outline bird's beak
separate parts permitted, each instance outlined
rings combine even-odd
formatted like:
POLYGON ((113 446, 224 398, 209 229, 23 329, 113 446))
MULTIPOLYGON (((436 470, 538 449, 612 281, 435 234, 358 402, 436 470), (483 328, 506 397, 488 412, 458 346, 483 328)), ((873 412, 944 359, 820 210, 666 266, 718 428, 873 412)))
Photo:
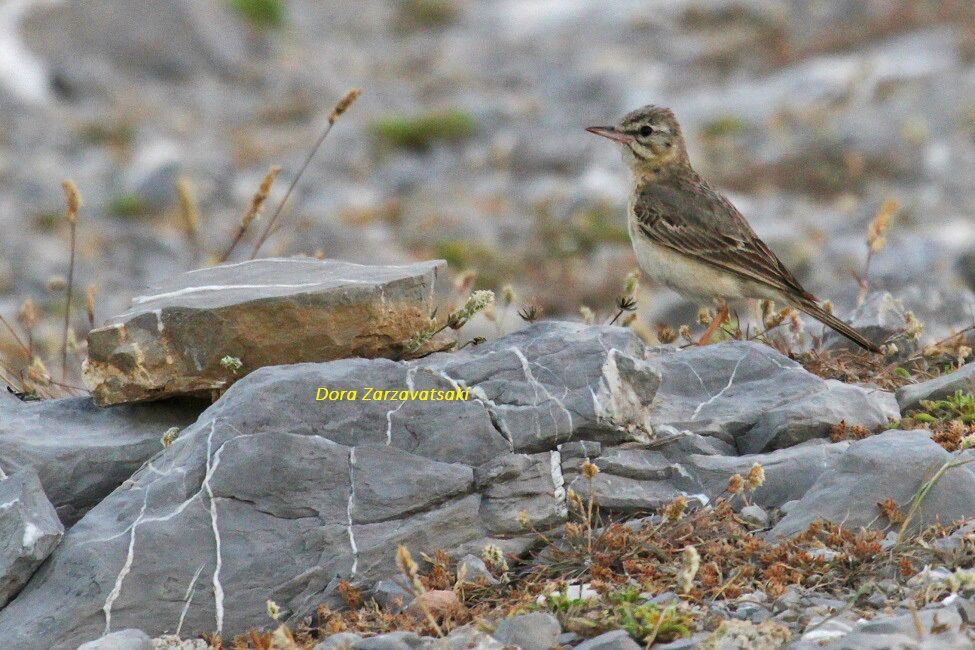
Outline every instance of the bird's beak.
POLYGON ((628 134, 618 131, 615 127, 609 126, 595 126, 586 128, 588 132, 598 135, 623 144, 627 144, 633 141, 634 137, 628 134))

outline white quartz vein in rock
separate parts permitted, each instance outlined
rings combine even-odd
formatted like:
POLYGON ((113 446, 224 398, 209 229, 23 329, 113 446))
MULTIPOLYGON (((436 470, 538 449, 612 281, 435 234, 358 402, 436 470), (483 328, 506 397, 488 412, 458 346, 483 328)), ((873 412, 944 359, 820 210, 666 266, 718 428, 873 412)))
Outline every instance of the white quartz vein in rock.
POLYGON ((350 546, 353 560, 350 572, 350 578, 354 578, 357 572, 358 554, 358 550, 354 534, 352 511, 353 508, 355 471, 355 447, 350 447, 349 454, 349 481, 350 483, 349 496, 347 504, 347 528, 350 546))
POLYGON ((195 586, 205 567, 205 563, 202 563, 194 575, 187 589, 184 599, 184 603, 175 632, 175 636, 179 637, 195 591, 195 586))
MULTIPOLYGON (((571 414, 563 402, 550 393, 547 387, 536 379, 531 369, 531 365, 529 361, 522 351, 516 345, 508 349, 517 356, 521 364, 526 380, 532 386, 535 393, 535 402, 534 407, 540 404, 539 390, 550 401, 558 405, 567 418, 568 432, 571 435, 573 428, 573 420, 571 414)), ((560 432, 559 429, 559 423, 550 405, 550 415, 555 426, 556 438, 560 432)), ((540 437, 540 424, 539 422, 536 437, 540 437)))
POLYGON ((697 418, 703 408, 723 396, 732 386, 739 368, 744 359, 748 356, 747 352, 741 356, 735 365, 727 383, 719 392, 697 406, 694 411, 691 418, 692 421, 697 418))

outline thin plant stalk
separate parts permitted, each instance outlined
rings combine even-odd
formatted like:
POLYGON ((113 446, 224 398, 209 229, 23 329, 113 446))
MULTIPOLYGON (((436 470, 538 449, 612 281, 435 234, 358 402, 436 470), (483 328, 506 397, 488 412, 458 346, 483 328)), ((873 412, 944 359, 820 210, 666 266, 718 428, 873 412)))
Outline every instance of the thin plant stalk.
POLYGON ((67 351, 73 293, 73 288, 77 232, 77 217, 80 204, 80 195, 74 182, 66 179, 63 183, 67 205, 67 218, 70 229, 70 254, 66 294, 66 303, 62 337, 61 364, 61 381, 65 382, 67 378, 67 351))
POLYGON ((943 464, 930 480, 922 484, 914 496, 910 507, 901 526, 896 540, 898 544, 902 543, 908 527, 927 495, 946 473, 951 469, 973 462, 973 460, 961 460, 959 461, 950 461, 943 464))
POLYGON ((350 89, 335 106, 329 115, 327 125, 310 151, 291 182, 284 196, 256 242, 251 252, 250 259, 255 259, 263 245, 274 230, 275 225, 297 184, 331 131, 338 118, 354 103, 361 93, 360 89, 350 89))
POLYGON ((253 222, 259 215, 268 197, 273 184, 281 170, 280 166, 272 166, 263 179, 252 199, 248 209, 240 220, 237 231, 229 246, 219 259, 217 263, 223 263, 229 258, 253 222))

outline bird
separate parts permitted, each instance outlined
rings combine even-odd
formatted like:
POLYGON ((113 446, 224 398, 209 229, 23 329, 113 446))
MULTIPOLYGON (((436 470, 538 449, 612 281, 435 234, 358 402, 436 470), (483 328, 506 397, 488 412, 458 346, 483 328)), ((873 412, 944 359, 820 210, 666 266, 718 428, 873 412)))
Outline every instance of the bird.
POLYGON ((648 105, 626 114, 616 125, 587 127, 588 132, 610 139, 621 146, 624 160, 632 171, 633 187, 628 206, 628 229, 638 264, 650 278, 688 298, 700 301, 715 301, 719 306, 718 314, 698 343, 707 343, 718 327, 728 319, 727 300, 747 298, 778 301, 809 315, 870 352, 879 353, 881 349, 863 334, 822 307, 819 300, 805 289, 762 239, 758 236, 735 206, 696 172, 690 162, 681 128, 673 112, 666 107, 648 105))

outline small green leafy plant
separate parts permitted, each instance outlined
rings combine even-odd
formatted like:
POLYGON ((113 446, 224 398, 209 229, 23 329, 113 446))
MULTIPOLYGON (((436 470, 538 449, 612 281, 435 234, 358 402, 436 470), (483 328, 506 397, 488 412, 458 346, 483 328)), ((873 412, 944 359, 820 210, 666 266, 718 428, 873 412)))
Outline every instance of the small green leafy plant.
POLYGON ((471 138, 476 132, 476 124, 474 118, 468 113, 459 109, 451 109, 413 116, 398 116, 383 118, 372 123, 370 131, 375 141, 384 148, 424 151, 436 143, 455 143, 471 138))
POLYGON ((285 23, 285 12, 283 0, 230 0, 230 7, 253 27, 264 30, 280 28, 285 23))
POLYGON ((939 400, 922 400, 920 404, 921 410, 909 414, 916 422, 933 423, 941 421, 959 420, 966 424, 975 423, 975 397, 970 393, 959 389, 953 394, 939 400))

